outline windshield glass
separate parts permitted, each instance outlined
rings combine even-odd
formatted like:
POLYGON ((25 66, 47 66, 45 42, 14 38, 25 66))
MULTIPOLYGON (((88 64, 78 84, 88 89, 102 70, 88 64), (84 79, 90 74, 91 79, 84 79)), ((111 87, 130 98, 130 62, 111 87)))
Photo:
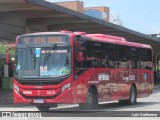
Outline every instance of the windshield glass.
POLYGON ((62 48, 58 48, 54 50, 50 50, 47 48, 43 48, 41 51, 40 70, 40 77, 48 77, 61 76, 66 75, 71 73, 71 53, 69 48, 65 47, 60 47, 62 48), (46 57, 47 56, 49 57, 46 57))
POLYGON ((29 78, 33 77, 38 78, 38 77, 42 78, 53 77, 58 77, 70 74, 71 72, 71 48, 68 46, 59 46, 54 47, 53 46, 49 47, 33 48, 29 47, 25 48, 17 49, 16 56, 16 75, 20 77, 25 77, 29 78))

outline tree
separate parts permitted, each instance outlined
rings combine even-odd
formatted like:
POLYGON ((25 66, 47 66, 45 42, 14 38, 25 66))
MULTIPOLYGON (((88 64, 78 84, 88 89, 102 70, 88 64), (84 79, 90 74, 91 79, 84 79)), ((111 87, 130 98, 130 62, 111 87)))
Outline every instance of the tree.
POLYGON ((7 47, 6 48, 3 44, 1 45, 0 46, 0 54, 6 54, 7 48, 9 51, 10 55, 13 55, 11 56, 15 55, 15 50, 11 48, 7 47))

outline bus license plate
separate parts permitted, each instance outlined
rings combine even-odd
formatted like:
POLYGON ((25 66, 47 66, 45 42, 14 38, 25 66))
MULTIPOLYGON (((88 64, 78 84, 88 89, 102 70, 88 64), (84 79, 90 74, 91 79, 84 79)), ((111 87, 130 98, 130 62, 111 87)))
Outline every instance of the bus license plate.
POLYGON ((42 99, 37 99, 33 100, 33 103, 44 103, 44 100, 42 99))

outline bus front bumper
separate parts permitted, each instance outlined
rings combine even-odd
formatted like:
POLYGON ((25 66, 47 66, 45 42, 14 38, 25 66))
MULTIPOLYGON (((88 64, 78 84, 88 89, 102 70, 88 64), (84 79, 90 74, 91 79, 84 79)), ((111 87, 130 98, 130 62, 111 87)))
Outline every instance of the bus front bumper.
POLYGON ((74 103, 74 99, 73 90, 70 88, 66 89, 65 91, 61 92, 58 94, 53 98, 51 97, 53 96, 48 96, 48 98, 43 97, 45 98, 43 98, 35 96, 37 98, 33 98, 29 99, 31 98, 26 98, 19 92, 17 92, 14 88, 13 91, 14 99, 14 103, 23 103, 38 104, 42 104, 57 103, 57 104, 60 103, 66 104, 70 103, 74 103))

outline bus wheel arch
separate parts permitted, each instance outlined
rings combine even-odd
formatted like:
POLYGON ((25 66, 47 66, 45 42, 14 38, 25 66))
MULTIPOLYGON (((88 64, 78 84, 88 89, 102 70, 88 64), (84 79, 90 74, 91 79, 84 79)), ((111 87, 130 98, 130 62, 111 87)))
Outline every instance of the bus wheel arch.
POLYGON ((94 86, 96 85, 91 85, 88 90, 87 92, 86 103, 80 103, 79 105, 80 109, 96 109, 98 106, 98 91, 96 87, 94 86))
POLYGON ((136 102, 137 96, 137 88, 135 83, 132 83, 129 88, 128 97, 129 95, 128 99, 123 100, 119 100, 119 104, 122 105, 132 105, 136 104, 137 100, 136 102))

